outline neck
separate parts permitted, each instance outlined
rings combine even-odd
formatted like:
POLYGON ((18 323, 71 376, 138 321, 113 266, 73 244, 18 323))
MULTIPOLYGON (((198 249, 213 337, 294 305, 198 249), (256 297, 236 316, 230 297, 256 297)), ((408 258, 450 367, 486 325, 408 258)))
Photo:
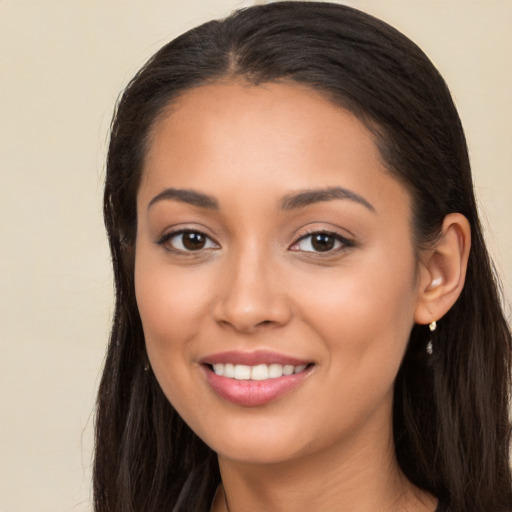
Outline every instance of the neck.
POLYGON ((256 464, 235 461, 219 456, 219 463, 222 479, 222 484, 212 508, 213 512, 240 512, 250 510, 263 510, 271 512, 309 512, 313 510, 364 512, 432 512, 435 508, 435 500, 412 485, 399 470, 395 457, 391 431, 387 443, 382 443, 382 434, 373 437, 380 442, 373 443, 367 438, 356 440, 337 446, 330 445, 329 448, 311 455, 299 457, 283 462, 256 464))

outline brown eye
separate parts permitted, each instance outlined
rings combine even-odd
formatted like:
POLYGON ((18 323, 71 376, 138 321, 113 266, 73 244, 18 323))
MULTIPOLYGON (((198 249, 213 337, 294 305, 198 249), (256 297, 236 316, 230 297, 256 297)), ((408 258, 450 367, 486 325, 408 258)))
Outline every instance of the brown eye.
POLYGON ((181 235, 182 237, 182 243, 185 249, 192 251, 197 250, 204 248, 206 242, 206 238, 203 234, 196 232, 186 232, 181 235))
POLYGON ((311 244, 313 248, 317 251, 322 252, 331 250, 334 248, 336 240, 332 235, 324 233, 320 233, 312 236, 311 239, 311 244))
POLYGON ((294 251, 317 253, 325 253, 339 250, 345 248, 352 247, 354 244, 350 241, 336 233, 319 231, 314 233, 309 234, 299 239, 290 249, 294 251))
POLYGON ((162 245, 169 250, 180 252, 195 252, 205 249, 214 249, 219 247, 210 237, 199 231, 189 230, 185 230, 166 234, 157 244, 162 245))

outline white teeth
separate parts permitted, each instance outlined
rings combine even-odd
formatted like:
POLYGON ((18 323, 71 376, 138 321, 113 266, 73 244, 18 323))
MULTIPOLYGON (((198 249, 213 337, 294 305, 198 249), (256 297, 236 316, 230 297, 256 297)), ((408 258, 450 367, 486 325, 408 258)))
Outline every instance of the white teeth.
POLYGON ((235 365, 228 363, 224 365, 224 376, 230 378, 234 378, 234 366, 235 365))
POLYGON ((234 378, 237 380, 250 380, 251 378, 251 367, 246 365, 235 365, 234 368, 234 378))
POLYGON ((290 365, 272 364, 268 365, 264 364, 253 366, 243 365, 239 365, 228 363, 225 364, 220 363, 216 364, 213 364, 213 370, 217 375, 238 380, 253 380, 258 381, 277 378, 284 376, 288 376, 299 373, 305 370, 307 365, 302 365, 296 366, 290 365))
POLYGON ((294 369, 293 365, 284 365, 283 368, 283 374, 287 376, 291 375, 294 373, 294 369))
POLYGON ((224 364, 218 363, 219 364, 214 364, 213 367, 214 372, 218 375, 224 375, 224 364))
POLYGON ((254 380, 264 380, 268 379, 269 373, 268 365, 262 364, 261 365, 253 366, 251 372, 251 379, 254 380))
POLYGON ((269 378, 276 378, 281 377, 283 373, 283 369, 282 365, 278 364, 272 364, 270 365, 269 366, 269 378))

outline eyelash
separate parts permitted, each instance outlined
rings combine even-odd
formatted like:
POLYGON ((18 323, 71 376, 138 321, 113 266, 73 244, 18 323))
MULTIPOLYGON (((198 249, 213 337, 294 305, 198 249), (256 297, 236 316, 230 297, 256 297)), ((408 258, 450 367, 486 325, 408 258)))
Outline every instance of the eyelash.
MULTIPOLYGON (((158 240, 156 242, 157 245, 164 246, 165 249, 169 251, 181 254, 194 253, 198 253, 203 250, 207 249, 211 249, 218 248, 218 244, 212 240, 212 238, 202 231, 197 229, 180 229, 182 230, 173 231, 165 234, 158 240), (170 241, 174 238, 178 237, 186 234, 191 234, 198 235, 202 237, 206 240, 206 244, 210 243, 210 247, 202 247, 196 250, 194 250, 183 248, 183 249, 175 247, 170 244, 170 241)), ((183 247, 183 237, 181 243, 183 247)))
POLYGON ((339 252, 354 246, 354 242, 346 238, 335 232, 324 230, 311 230, 305 234, 300 237, 296 242, 294 242, 290 248, 290 250, 294 250, 298 252, 308 252, 320 255, 324 254, 329 255, 339 252), (313 241, 312 239, 315 235, 328 237, 334 239, 334 243, 339 243, 339 246, 331 248, 325 251, 317 251, 313 250, 307 251, 303 249, 293 249, 301 242, 308 239, 311 239, 310 244, 313 248, 313 241))
MULTIPOLYGON (((160 239, 156 241, 156 245, 164 246, 166 250, 181 254, 187 254, 198 253, 204 250, 219 248, 219 245, 208 235, 202 231, 197 229, 182 229, 164 234, 160 239), (183 244, 183 238, 181 241, 182 248, 177 248, 169 243, 172 239, 187 234, 193 234, 205 238, 205 244, 211 244, 206 247, 201 247, 195 250, 191 249, 186 249, 183 244)), ((288 249, 297 252, 307 252, 320 255, 336 253, 343 250, 355 246, 353 242, 335 232, 320 230, 313 230, 299 237, 288 249), (328 248, 326 251, 314 250, 313 239, 309 242, 313 250, 295 249, 300 243, 308 239, 312 239, 315 235, 322 236, 334 239, 334 244, 338 243, 339 247, 328 248)))

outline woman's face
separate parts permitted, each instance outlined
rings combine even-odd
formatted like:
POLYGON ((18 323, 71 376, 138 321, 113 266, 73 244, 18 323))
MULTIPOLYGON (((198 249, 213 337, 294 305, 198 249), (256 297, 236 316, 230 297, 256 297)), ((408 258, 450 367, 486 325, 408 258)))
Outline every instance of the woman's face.
POLYGON ((254 463, 286 461, 327 450, 346 450, 390 441, 393 385, 414 321, 420 286, 411 235, 411 210, 408 193, 385 169, 369 131, 353 115, 336 107, 306 87, 292 84, 247 85, 234 83, 221 83, 192 89, 175 102, 153 130, 139 192, 135 273, 136 295, 152 369, 166 396, 190 427, 223 458, 254 463))

